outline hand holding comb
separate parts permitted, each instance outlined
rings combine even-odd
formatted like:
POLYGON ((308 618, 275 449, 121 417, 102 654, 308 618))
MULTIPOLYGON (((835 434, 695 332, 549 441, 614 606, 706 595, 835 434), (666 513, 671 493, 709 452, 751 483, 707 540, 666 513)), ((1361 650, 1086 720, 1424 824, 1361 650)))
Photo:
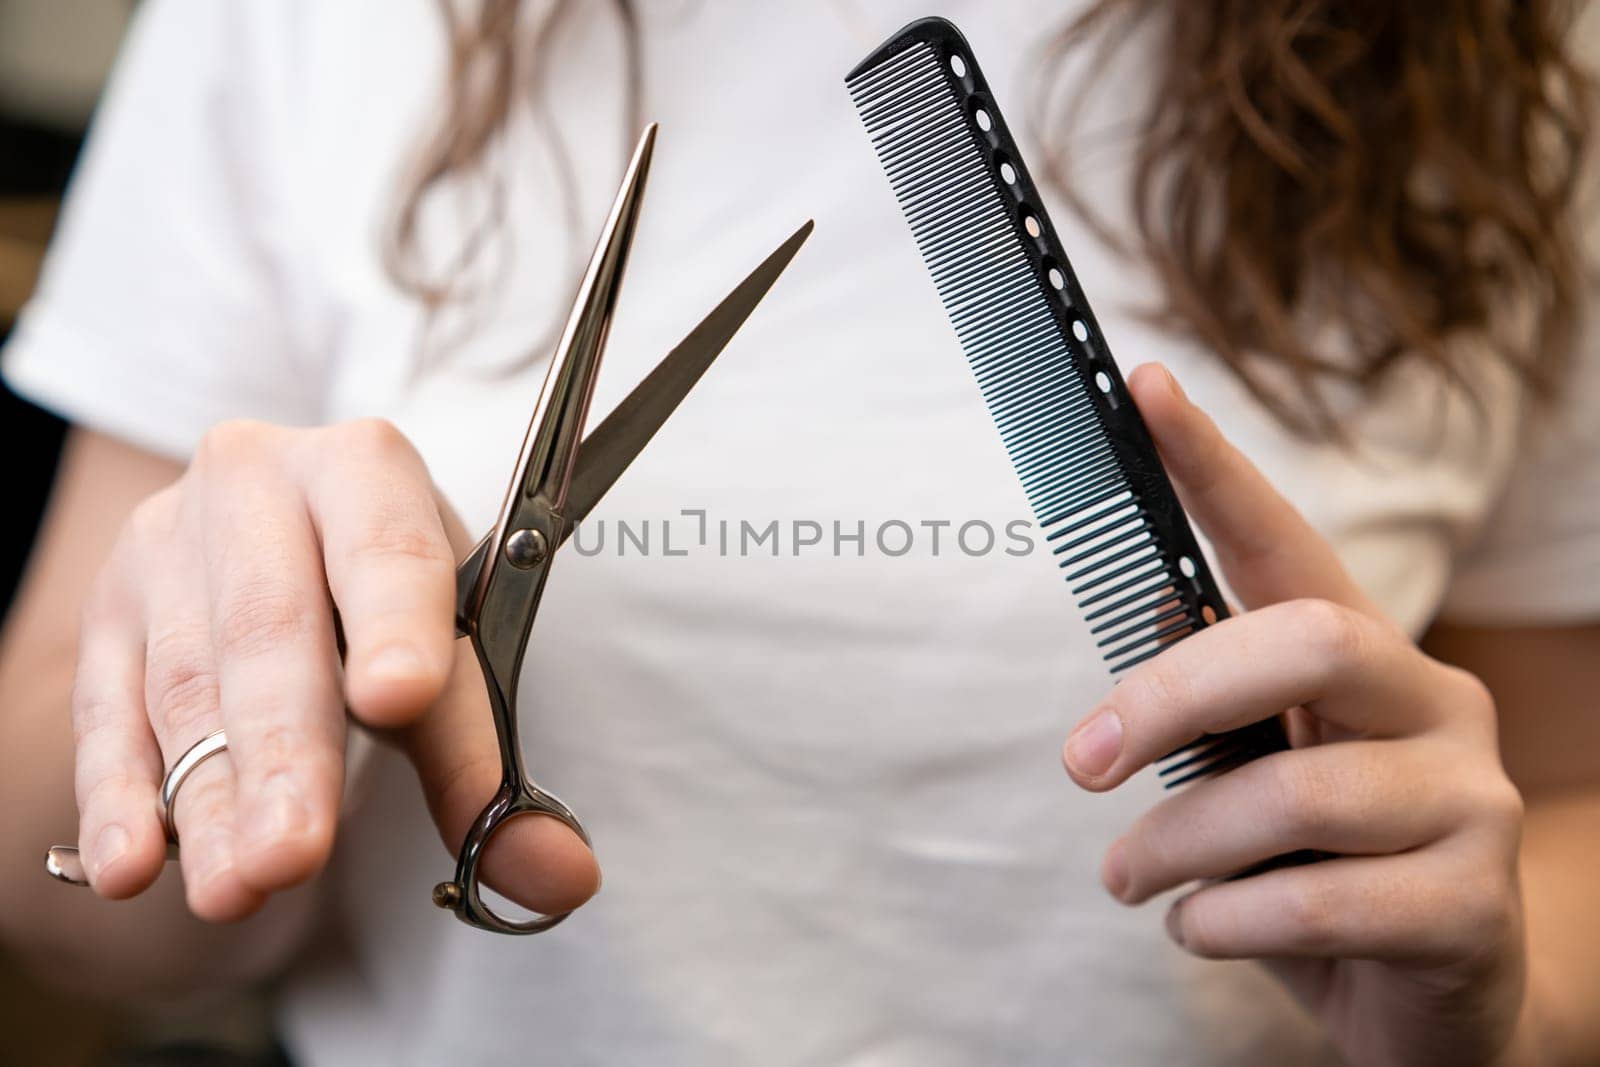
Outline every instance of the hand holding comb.
MULTIPOLYGON (((1144 367, 1125 385, 970 47, 947 21, 923 19, 893 37, 846 79, 1037 517, 1111 669, 1123 680, 1069 738, 1064 755, 1075 781, 1097 792, 1114 788, 1154 761, 1169 785, 1206 779, 1152 807, 1107 851, 1101 874, 1109 892, 1128 905, 1198 882, 1167 910, 1168 934, 1194 956, 1265 960, 1351 1062, 1498 1062, 1511 1039, 1526 1052, 1549 1041, 1523 1009, 1533 998, 1524 976, 1554 958, 1525 933, 1521 887, 1523 800, 1501 761, 1496 738, 1503 721, 1484 682, 1429 655, 1368 599, 1328 545, 1171 381, 1144 367), (1231 620, 1138 409, 1143 410, 1199 523, 1208 533, 1246 612, 1231 620), (1311 743, 1290 752, 1280 712, 1289 707, 1311 743)), ((1562 867, 1545 868, 1538 907, 1583 860, 1584 840, 1572 837, 1562 867)), ((1588 719, 1582 699, 1522 710, 1524 719, 1565 712, 1567 725, 1588 719)), ((1554 920, 1565 959, 1586 959, 1568 938, 1585 912, 1554 920)), ((1477 662, 1502 671, 1509 662, 1499 644, 1477 647, 1477 662)), ((1565 972, 1579 984, 1589 977, 1581 966, 1565 972)))

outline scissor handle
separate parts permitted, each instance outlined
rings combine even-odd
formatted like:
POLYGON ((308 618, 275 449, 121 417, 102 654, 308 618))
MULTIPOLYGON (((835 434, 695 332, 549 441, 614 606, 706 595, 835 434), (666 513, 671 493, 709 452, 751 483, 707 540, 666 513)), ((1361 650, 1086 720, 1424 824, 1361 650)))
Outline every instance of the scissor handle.
POLYGON ((535 934, 554 927, 570 915, 571 911, 524 920, 508 919, 498 914, 482 899, 478 871, 483 851, 494 834, 513 819, 524 815, 547 815, 558 819, 573 830, 588 845, 590 841, 588 834, 575 815, 562 801, 525 779, 508 777, 471 826, 460 848, 454 880, 435 885, 432 898, 436 906, 454 911, 460 920, 476 928, 504 934, 520 935, 535 934))

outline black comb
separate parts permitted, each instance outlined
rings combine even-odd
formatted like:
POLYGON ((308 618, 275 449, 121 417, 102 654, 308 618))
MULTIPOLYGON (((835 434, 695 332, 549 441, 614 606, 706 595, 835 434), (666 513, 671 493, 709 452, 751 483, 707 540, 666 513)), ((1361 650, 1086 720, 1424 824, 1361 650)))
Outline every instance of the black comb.
MULTIPOLYGON (((847 76, 846 83, 941 297, 1038 521, 1113 675, 1229 614, 1223 599, 1017 148, 965 37, 944 18, 915 21, 886 42, 847 76)), ((1275 718, 1222 734, 1203 736, 1162 758, 1160 773, 1169 788, 1289 747, 1283 725, 1275 718)))

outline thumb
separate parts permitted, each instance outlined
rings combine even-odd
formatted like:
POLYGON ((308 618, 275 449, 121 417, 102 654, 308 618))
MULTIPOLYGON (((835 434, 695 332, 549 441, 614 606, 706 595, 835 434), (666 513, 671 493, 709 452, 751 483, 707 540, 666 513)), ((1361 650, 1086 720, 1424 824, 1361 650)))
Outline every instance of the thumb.
POLYGON ((1146 364, 1132 371, 1126 384, 1157 446, 1168 473, 1189 516, 1210 541, 1217 564, 1247 610, 1296 598, 1323 598, 1380 618, 1381 614, 1349 576, 1329 545, 1243 454, 1224 438, 1210 417, 1191 402, 1171 374, 1161 364, 1146 364))
MULTIPOLYGON (((455 665, 443 696, 428 713, 403 731, 403 745, 417 771, 429 809, 446 846, 454 856, 480 812, 500 787, 501 769, 498 744, 483 678, 468 641, 457 641, 455 665)), ((600 873, 593 854, 576 833, 558 819, 543 815, 516 816, 493 833, 483 852, 481 867, 484 882, 519 905, 545 915, 570 911, 588 900, 599 889, 600 873)))

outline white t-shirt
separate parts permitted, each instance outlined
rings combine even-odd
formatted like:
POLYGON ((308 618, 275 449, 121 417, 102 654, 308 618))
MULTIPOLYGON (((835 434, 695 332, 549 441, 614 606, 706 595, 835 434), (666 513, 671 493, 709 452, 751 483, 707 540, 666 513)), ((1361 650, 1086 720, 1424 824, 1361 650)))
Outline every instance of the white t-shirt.
MULTIPOLYGON (((843 73, 894 28, 933 9, 961 24, 1019 128, 1027 51, 1049 25, 1036 2, 651 3, 642 7, 646 116, 662 122, 650 188, 594 408, 602 414, 749 268, 808 216, 817 233, 713 370, 603 503, 553 571, 528 658, 521 713, 530 769, 586 820, 607 876, 600 896, 557 930, 532 940, 482 935, 432 908, 428 889, 451 870, 406 764, 385 754, 342 836, 327 885, 334 928, 283 983, 282 1032, 301 1063, 975 1064, 1305 1062, 1327 1052, 1315 1029, 1253 963, 1201 963, 1168 943, 1158 907, 1123 909, 1098 886, 1102 851, 1160 792, 1150 773, 1105 797, 1077 791, 1057 762, 1063 735, 1110 683, 1046 551, 1015 553, 1005 524, 1030 517, 1024 498, 842 84, 843 73)), ((473 332, 449 318, 434 331, 428 371, 415 375, 423 315, 385 280, 377 252, 400 172, 441 98, 443 45, 429 0, 153 0, 144 7, 102 110, 40 289, 5 356, 13 387, 80 423, 182 458, 209 424, 238 415, 307 424, 381 414, 407 432, 469 524, 491 522, 543 369, 503 372, 559 319, 624 159, 619 35, 595 4, 565 29, 547 96, 581 181, 571 237, 548 144, 524 115, 506 148, 511 239, 488 263, 508 271, 473 332)), ((1288 437, 1204 351, 1135 317, 1156 293, 1147 271, 1113 256, 1059 206, 1053 216, 1123 366, 1160 358, 1333 543, 1370 594, 1415 632, 1443 610, 1465 620, 1557 622, 1600 617, 1600 399, 1592 334, 1568 415, 1532 435, 1505 375, 1485 372, 1481 424, 1422 374, 1404 373, 1357 420, 1361 457, 1288 437)), ((1114 144, 1101 144, 1084 191, 1118 217, 1127 173, 1114 144)), ((446 197, 426 217, 435 248, 472 213, 446 197)), ((1137 53, 1119 66, 1110 106, 1146 90, 1137 53)))

